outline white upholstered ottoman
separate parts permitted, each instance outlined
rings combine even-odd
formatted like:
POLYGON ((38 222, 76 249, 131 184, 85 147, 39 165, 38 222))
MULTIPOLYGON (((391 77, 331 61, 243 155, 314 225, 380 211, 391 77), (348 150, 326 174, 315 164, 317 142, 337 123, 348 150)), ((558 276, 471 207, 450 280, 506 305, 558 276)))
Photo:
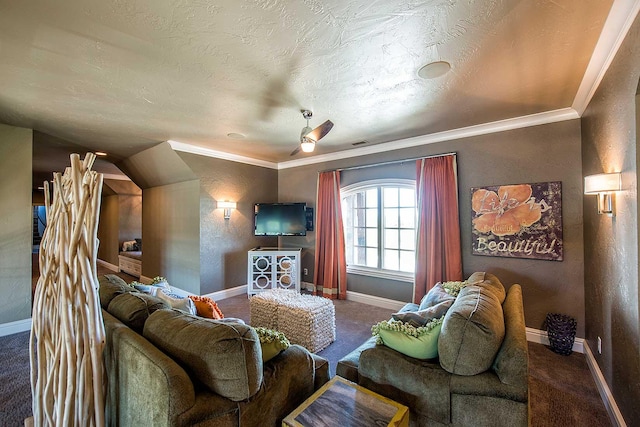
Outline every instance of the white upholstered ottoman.
POLYGON ((263 327, 280 331, 288 338, 291 343, 300 345, 315 353, 325 348, 335 340, 335 308, 333 302, 326 298, 308 295, 303 295, 293 290, 274 289, 256 294, 250 298, 250 305, 251 325, 255 327, 263 327))

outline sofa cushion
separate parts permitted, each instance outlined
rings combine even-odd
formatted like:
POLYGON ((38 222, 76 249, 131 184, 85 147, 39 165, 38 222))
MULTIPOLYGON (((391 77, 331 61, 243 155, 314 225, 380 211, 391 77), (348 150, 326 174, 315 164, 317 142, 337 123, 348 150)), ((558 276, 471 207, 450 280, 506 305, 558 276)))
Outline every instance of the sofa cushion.
POLYGON ((468 283, 471 284, 484 287, 495 295, 498 299, 501 304, 505 301, 506 293, 504 286, 496 276, 490 273, 482 272, 476 272, 471 275, 467 280, 468 283))
POLYGON ((166 294, 163 289, 158 289, 155 295, 157 298, 162 300, 169 304, 171 308, 190 314, 197 314, 196 308, 194 302, 189 298, 178 298, 174 296, 166 294))
POLYGON ((392 316, 393 319, 407 323, 415 327, 420 327, 425 325, 432 320, 444 316, 453 303, 455 299, 447 299, 435 305, 422 310, 414 311, 408 311, 393 313, 392 316))
POLYGON ((199 381, 216 393, 233 401, 239 401, 251 398, 260 388, 263 377, 261 349, 258 336, 253 328, 245 324, 220 322, 183 313, 176 310, 160 310, 152 314, 146 322, 143 333, 144 337, 173 358, 187 370, 193 378, 199 381))
POLYGON ((419 306, 418 311, 420 311, 441 303, 445 301, 449 301, 453 302, 456 297, 448 293, 441 282, 438 282, 434 287, 430 289, 427 293, 422 299, 419 306))
POLYGON ((128 285, 124 279, 115 274, 107 274, 103 276, 105 279, 111 283, 124 286, 128 286, 128 285))
POLYGON ((132 284, 131 285, 136 291, 140 292, 154 296, 156 296, 157 293, 161 288, 148 284, 143 284, 139 282, 135 281, 130 283, 132 284))
POLYGON ((106 310, 113 298, 121 294, 131 292, 135 290, 134 288, 130 286, 122 279, 116 275, 108 274, 99 277, 99 297, 102 308, 106 310))
POLYGON ((412 311, 416 311, 419 309, 419 305, 414 303, 407 303, 397 312, 400 313, 408 312, 412 311))
POLYGON ((484 286, 468 285, 461 290, 455 302, 445 316, 439 340, 438 347, 441 366, 447 371, 459 375, 475 375, 488 370, 491 366, 502 343, 505 333, 504 317, 501 304, 493 291, 484 286))
POLYGON ((137 332, 141 334, 145 323, 150 314, 160 309, 169 309, 170 307, 167 303, 153 296, 138 292, 128 292, 114 297, 108 306, 107 311, 122 322, 137 332))

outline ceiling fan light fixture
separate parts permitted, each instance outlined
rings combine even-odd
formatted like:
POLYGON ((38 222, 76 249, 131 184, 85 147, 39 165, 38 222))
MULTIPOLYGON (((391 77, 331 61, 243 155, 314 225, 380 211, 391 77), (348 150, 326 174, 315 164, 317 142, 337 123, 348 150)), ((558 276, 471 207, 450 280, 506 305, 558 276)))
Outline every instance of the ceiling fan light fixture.
POLYGON ((306 126, 302 130, 300 136, 300 144, 291 152, 290 156, 293 156, 302 151, 306 153, 310 153, 314 151, 316 143, 326 135, 333 127, 333 123, 329 120, 327 120, 319 126, 314 129, 309 127, 309 120, 312 116, 312 112, 309 110, 301 110, 303 117, 307 122, 306 126))
POLYGON ((447 73, 451 68, 450 62, 442 61, 436 61, 425 65, 418 70, 418 76, 424 79, 433 79, 441 76, 447 73))
POLYGON ((301 142, 300 147, 303 152, 309 153, 314 151, 315 147, 315 141, 309 138, 305 137, 303 137, 301 142))

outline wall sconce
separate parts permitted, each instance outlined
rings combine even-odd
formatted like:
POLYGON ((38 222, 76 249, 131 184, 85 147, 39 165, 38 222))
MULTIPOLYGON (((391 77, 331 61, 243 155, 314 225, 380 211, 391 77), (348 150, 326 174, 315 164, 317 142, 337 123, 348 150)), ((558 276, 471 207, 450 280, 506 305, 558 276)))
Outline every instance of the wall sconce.
POLYGON ((224 210, 224 219, 226 220, 230 219, 231 211, 231 209, 236 209, 236 202, 222 201, 218 201, 217 204, 217 208, 223 208, 224 210))
POLYGON ((584 177, 584 194, 597 194, 598 202, 598 213, 610 216, 614 216, 613 202, 614 192, 621 190, 621 173, 606 173, 602 174, 598 174, 584 177))

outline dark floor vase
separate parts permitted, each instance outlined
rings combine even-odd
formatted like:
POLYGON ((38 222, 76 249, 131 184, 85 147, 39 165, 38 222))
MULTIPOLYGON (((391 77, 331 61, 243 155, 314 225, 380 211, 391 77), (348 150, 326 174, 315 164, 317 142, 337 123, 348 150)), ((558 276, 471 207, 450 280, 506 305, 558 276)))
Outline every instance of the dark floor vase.
POLYGON ((548 336, 551 350, 559 354, 568 355, 572 353, 572 348, 574 343, 576 331, 576 320, 567 315, 551 313, 548 313, 546 317, 546 323, 548 336))

